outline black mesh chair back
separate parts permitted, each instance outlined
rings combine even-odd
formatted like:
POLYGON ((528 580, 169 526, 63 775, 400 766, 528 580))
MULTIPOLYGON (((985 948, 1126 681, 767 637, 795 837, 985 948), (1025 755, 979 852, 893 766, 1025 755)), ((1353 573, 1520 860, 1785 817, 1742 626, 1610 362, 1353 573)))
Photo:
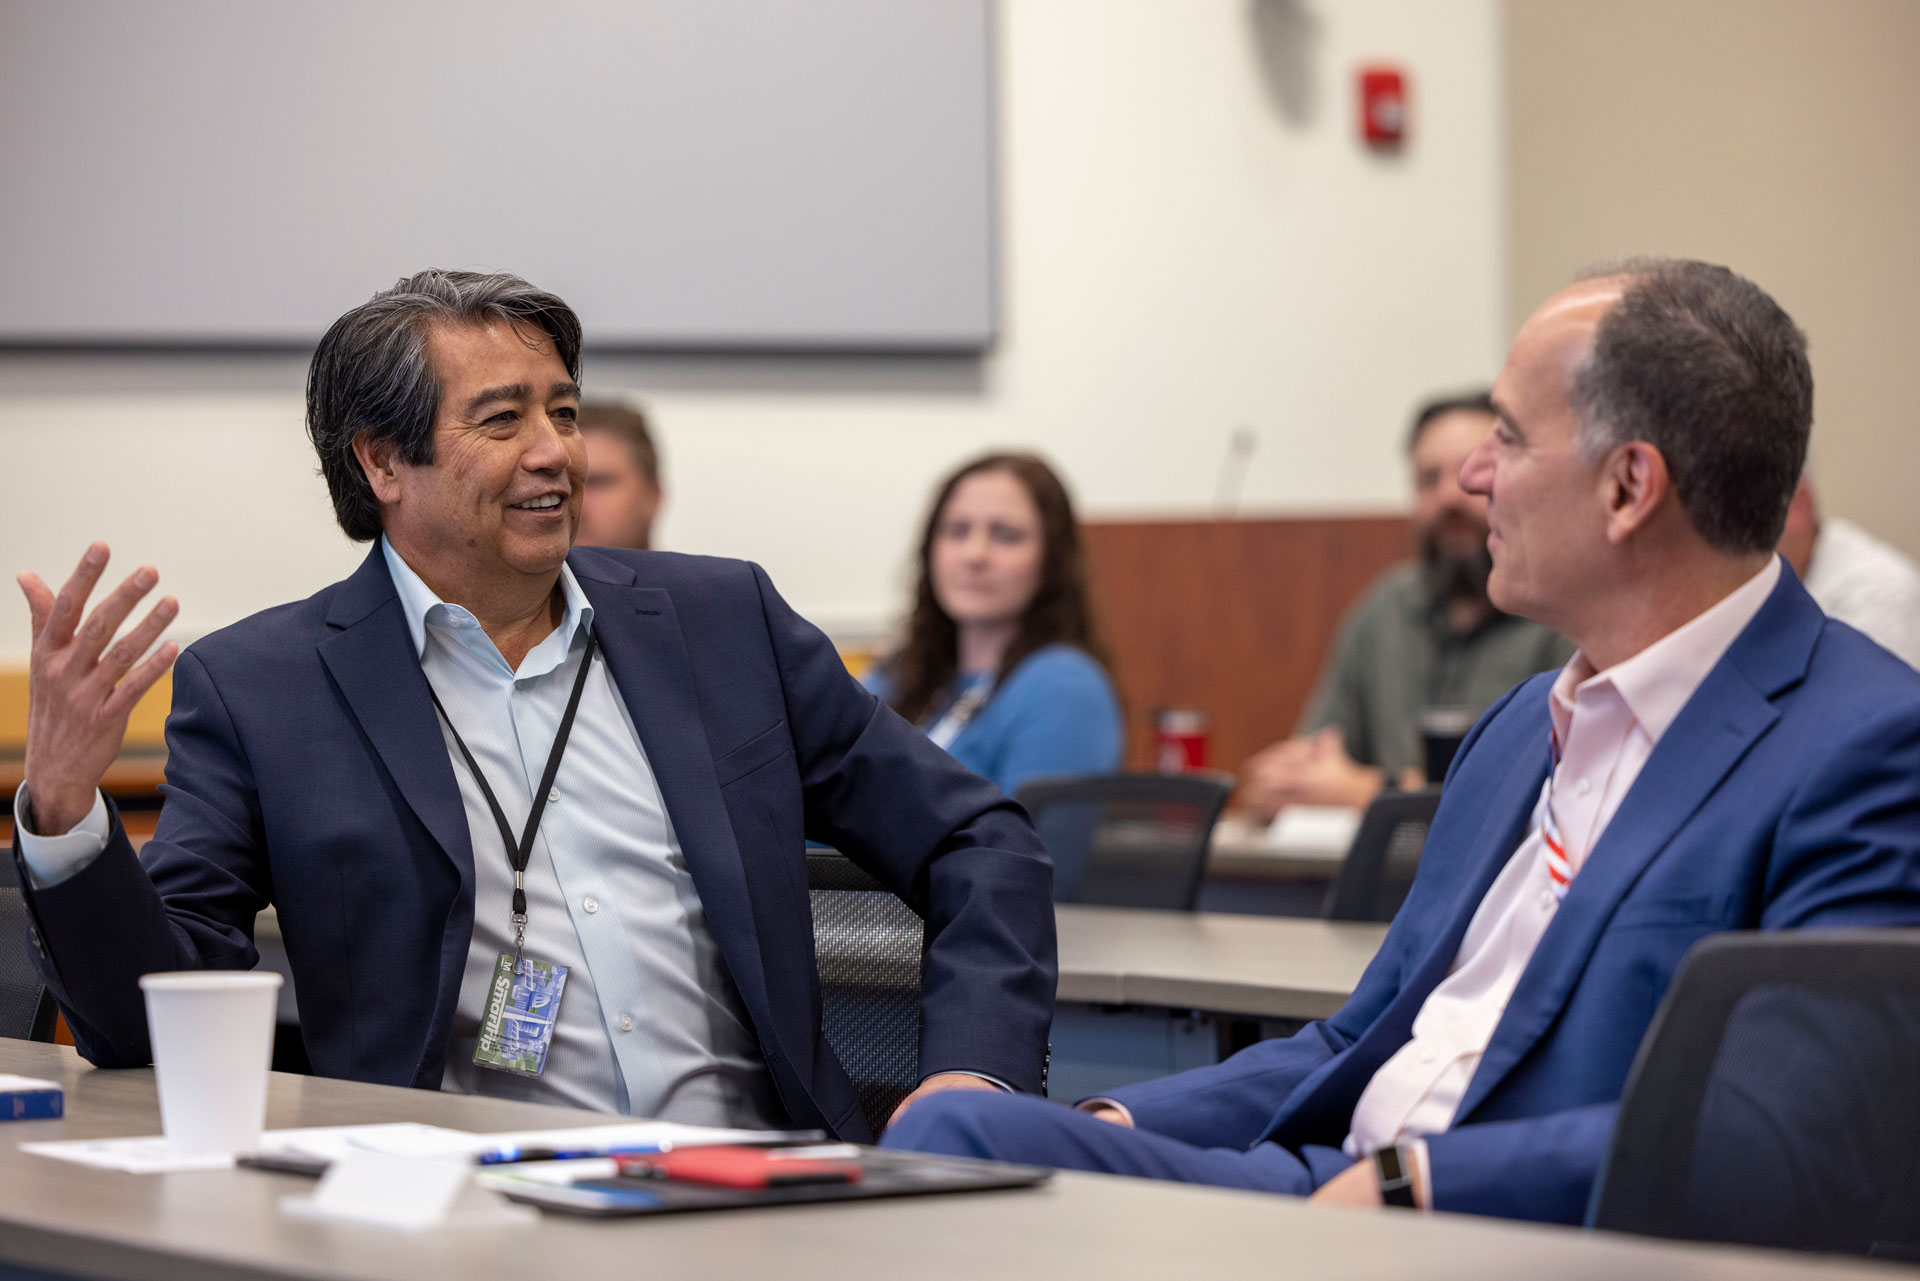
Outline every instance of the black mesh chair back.
POLYGON ((1706 939, 1689 952, 1656 1014, 1627 1080, 1614 1136, 1588 1219, 1594 1227, 1662 1237, 1844 1253, 1920 1262, 1920 930, 1724 934, 1706 939))
POLYGON ((56 1009, 30 960, 28 916, 11 855, 0 857, 0 1037, 52 1041, 56 1009))
POLYGON ((1232 790, 1231 776, 1207 772, 1184 774, 1119 773, 1037 780, 1022 787, 1018 799, 1030 814, 1053 861, 1055 902, 1192 911, 1197 899, 1212 830, 1232 790))
POLYGON ((1370 922, 1390 922, 1404 901, 1413 882, 1428 831, 1439 804, 1440 788, 1430 787, 1419 791, 1385 791, 1370 803, 1322 903, 1322 915, 1325 919, 1370 922))
POLYGON ((877 881, 837 852, 808 850, 807 860, 816 960, 822 991, 822 1034, 852 1080, 864 1115, 877 1136, 895 1108, 919 1083, 920 1000, 925 929, 923 919, 877 881))

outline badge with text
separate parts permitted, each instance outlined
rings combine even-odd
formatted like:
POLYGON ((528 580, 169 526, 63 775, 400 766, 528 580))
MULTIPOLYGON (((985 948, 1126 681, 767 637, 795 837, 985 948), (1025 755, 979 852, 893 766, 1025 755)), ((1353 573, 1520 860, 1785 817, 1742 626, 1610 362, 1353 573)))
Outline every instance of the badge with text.
POLYGON ((542 1073, 552 1041, 558 1008, 569 967, 503 952, 496 963, 473 1061, 486 1068, 536 1077, 542 1073))

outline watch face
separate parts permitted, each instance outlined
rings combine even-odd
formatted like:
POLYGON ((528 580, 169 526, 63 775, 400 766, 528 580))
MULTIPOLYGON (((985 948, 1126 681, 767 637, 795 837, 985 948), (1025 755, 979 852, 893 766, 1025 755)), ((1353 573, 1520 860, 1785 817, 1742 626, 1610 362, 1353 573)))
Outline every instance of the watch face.
POLYGON ((1407 1176, 1398 1147, 1383 1147, 1375 1151, 1373 1155, 1379 1178, 1383 1184, 1399 1182, 1407 1176))

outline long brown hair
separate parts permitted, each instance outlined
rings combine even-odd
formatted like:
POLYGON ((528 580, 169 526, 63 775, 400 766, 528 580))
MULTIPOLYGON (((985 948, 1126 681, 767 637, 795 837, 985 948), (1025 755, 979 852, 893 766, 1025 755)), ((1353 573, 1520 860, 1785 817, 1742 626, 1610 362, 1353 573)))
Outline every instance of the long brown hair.
POLYGON ((1075 645, 1106 667, 1109 659, 1090 606, 1085 560, 1071 500, 1062 481, 1044 461, 1029 453, 991 453, 965 464, 942 482, 931 505, 919 547, 917 580, 903 642, 890 662, 893 688, 890 705, 909 721, 919 722, 954 683, 958 666, 957 626, 937 602, 932 583, 931 554, 943 511, 959 484, 968 477, 987 472, 1004 472, 1022 483, 1041 517, 1042 565, 1039 587, 1022 617, 1019 632, 994 677, 996 684, 1032 652, 1054 643, 1075 645))

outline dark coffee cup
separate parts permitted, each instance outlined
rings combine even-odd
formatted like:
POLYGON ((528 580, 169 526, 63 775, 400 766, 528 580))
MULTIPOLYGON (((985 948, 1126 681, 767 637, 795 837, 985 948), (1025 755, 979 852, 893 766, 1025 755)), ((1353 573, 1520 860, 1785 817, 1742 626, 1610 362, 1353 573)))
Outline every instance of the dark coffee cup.
POLYGON ((1418 715, 1417 721, 1422 747, 1424 772, 1430 785, 1438 785, 1444 777, 1461 743, 1479 716, 1472 708, 1455 706, 1424 707, 1418 715))

